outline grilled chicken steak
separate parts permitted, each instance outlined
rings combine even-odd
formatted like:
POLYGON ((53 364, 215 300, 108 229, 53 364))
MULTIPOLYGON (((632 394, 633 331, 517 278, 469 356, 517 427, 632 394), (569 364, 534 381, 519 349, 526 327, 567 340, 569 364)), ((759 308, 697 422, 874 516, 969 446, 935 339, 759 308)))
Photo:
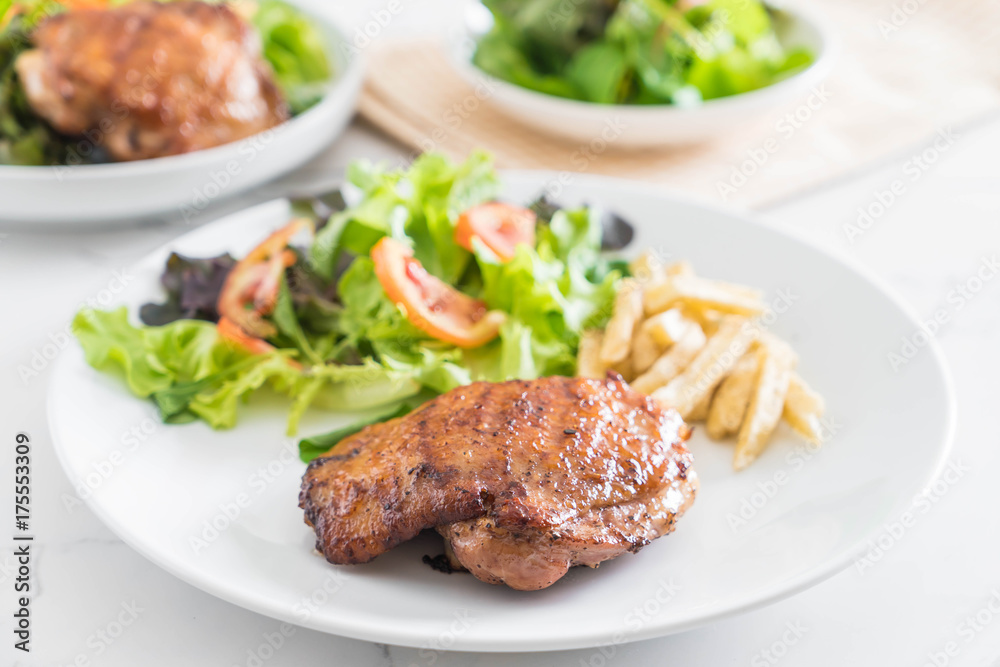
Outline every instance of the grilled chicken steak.
POLYGON ((200 2, 161 3, 141 1, 110 9, 68 11, 45 20, 31 36, 35 48, 21 54, 15 66, 31 108, 62 134, 83 135, 92 143, 104 146, 115 160, 135 160, 189 152, 242 139, 284 122, 289 114, 268 66, 260 57, 260 40, 252 28, 224 4, 212 5, 200 2))
POLYGON ((537 380, 471 384, 435 398, 404 417, 368 427, 338 444, 331 454, 311 462, 303 479, 300 500, 307 523, 315 529, 318 548, 332 564, 364 563, 431 527, 444 536, 448 555, 481 580, 522 590, 537 590, 551 585, 576 564, 593 566, 626 552, 633 552, 668 532, 693 501, 698 485, 690 454, 684 445, 690 431, 675 411, 665 409, 619 380, 550 377, 537 380))

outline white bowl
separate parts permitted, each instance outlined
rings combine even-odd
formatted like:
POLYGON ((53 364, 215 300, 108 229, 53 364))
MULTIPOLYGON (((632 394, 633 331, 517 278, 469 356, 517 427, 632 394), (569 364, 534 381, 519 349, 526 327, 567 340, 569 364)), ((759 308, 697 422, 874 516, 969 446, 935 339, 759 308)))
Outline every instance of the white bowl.
POLYGON ((180 215, 189 221, 210 204, 230 197, 278 177, 305 163, 338 136, 352 117, 362 81, 364 68, 360 58, 346 55, 357 50, 342 47, 351 43, 342 30, 324 18, 311 14, 312 21, 326 33, 328 54, 334 66, 335 74, 323 99, 310 109, 277 127, 237 142, 186 154, 131 162, 69 166, 0 166, 0 222, 27 224, 33 227, 45 224, 116 224, 129 223, 156 215, 180 215))
POLYGON ((769 111, 807 96, 810 90, 820 84, 832 69, 839 47, 838 41, 825 22, 800 9, 767 4, 781 13, 775 27, 780 42, 787 47, 806 47, 815 55, 815 61, 802 71, 764 88, 732 96, 708 100, 695 107, 681 107, 670 105, 614 105, 577 101, 537 92, 503 81, 484 72, 471 62, 475 46, 488 21, 481 19, 484 8, 477 3, 467 7, 465 27, 467 39, 457 40, 452 51, 452 59, 458 72, 473 86, 487 85, 492 103, 509 116, 532 128, 583 144, 599 139, 627 148, 692 144, 721 135, 732 129, 761 117, 769 111))

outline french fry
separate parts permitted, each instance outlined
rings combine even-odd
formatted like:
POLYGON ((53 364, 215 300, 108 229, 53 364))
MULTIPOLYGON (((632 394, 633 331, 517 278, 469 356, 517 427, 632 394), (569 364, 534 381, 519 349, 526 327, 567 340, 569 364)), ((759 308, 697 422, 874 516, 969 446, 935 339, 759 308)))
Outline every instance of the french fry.
POLYGON ((629 264, 629 270, 632 275, 639 283, 644 285, 659 282, 667 278, 667 267, 655 251, 647 249, 629 264))
POLYGON ((577 377, 601 379, 606 377, 607 368, 600 358, 600 352, 604 333, 599 330, 587 330, 582 335, 579 347, 577 361, 577 377))
POLYGON ((797 357, 788 344, 761 330, 755 318, 766 311, 762 292, 742 285, 697 277, 689 261, 666 263, 649 249, 629 265, 634 277, 624 281, 615 301, 612 317, 604 333, 587 332, 581 342, 577 374, 604 378, 610 370, 619 373, 635 389, 652 397, 665 407, 676 409, 685 420, 705 422, 708 436, 716 440, 737 434, 733 465, 739 471, 754 461, 766 447, 778 421, 783 418, 794 430, 811 443, 822 443, 824 400, 795 373, 797 357))
POLYGON ((712 439, 722 439, 739 431, 748 407, 758 371, 758 356, 753 353, 747 353, 737 362, 732 371, 722 382, 717 390, 708 414, 706 432, 712 439))
POLYGON ((730 372, 738 359, 744 355, 750 345, 759 336, 759 330, 750 324, 748 318, 737 316, 727 316, 722 321, 716 334, 712 336, 687 368, 666 385, 654 391, 651 396, 666 407, 676 409, 684 419, 688 418, 697 404, 714 390, 722 379, 730 372))
POLYGON ((680 309, 672 308, 657 314, 645 320, 640 327, 640 331, 647 332, 664 350, 682 337, 689 327, 698 326, 696 322, 684 315, 680 309))
POLYGON ((667 277, 688 276, 694 276, 695 274, 692 264, 686 260, 680 260, 667 266, 664 271, 667 277))
POLYGON ((674 276, 695 276, 693 269, 688 261, 682 260, 666 265, 652 250, 647 250, 638 258, 630 264, 630 270, 635 279, 647 290, 654 286, 662 285, 674 276))
POLYGON ((708 394, 695 406, 688 418, 688 421, 696 422, 705 421, 708 416, 710 408, 715 396, 718 392, 717 390, 716 392, 708 394))
POLYGON ((652 315, 663 311, 677 304, 691 305, 703 309, 709 309, 727 313, 752 316, 764 312, 761 292, 743 286, 686 275, 677 275, 661 283, 649 286, 644 295, 644 308, 647 315, 652 315))
POLYGON ((641 325, 636 329, 633 339, 631 357, 633 374, 641 374, 648 370, 663 352, 666 346, 660 345, 645 326, 641 325))
POLYGON ((819 394, 809 387, 797 373, 793 373, 789 385, 782 414, 783 418, 792 428, 809 442, 816 445, 823 444, 823 430, 821 419, 825 411, 825 407, 823 399, 819 394))
POLYGON ((766 446, 774 429, 781 418, 789 387, 797 360, 796 355, 787 344, 771 337, 762 341, 756 352, 759 366, 750 401, 740 429, 732 465, 738 471, 745 468, 756 459, 766 446))
POLYGON ((684 316, 699 324, 705 333, 709 336, 714 335, 718 329, 722 319, 725 315, 718 311, 702 308, 696 305, 686 305, 681 307, 681 311, 684 316))
POLYGON ((706 343, 706 337, 698 326, 692 325, 678 341, 656 360, 651 368, 632 382, 631 387, 642 393, 650 394, 665 385, 681 373, 696 356, 706 343))
POLYGON ((642 292, 638 283, 632 279, 626 279, 622 284, 616 296, 613 313, 604 334, 600 356, 602 362, 608 365, 612 365, 622 362, 628 357, 635 328, 643 316, 642 299, 642 292))

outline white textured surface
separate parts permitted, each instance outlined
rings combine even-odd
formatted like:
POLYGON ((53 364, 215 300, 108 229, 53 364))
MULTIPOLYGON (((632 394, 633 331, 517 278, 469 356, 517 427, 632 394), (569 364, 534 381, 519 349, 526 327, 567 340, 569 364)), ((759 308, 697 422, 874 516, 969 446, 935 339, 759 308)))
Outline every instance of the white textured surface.
MULTIPOLYGON (((897 199, 869 230, 849 244, 843 228, 897 178, 904 178, 906 155, 887 160, 881 167, 762 213, 765 220, 846 254, 881 276, 923 316, 944 309, 950 321, 937 333, 953 372, 958 396, 959 422, 953 457, 969 470, 869 568, 853 567, 809 591, 765 609, 681 635, 619 647, 608 655, 590 650, 532 656, 454 654, 386 647, 288 627, 277 651, 258 650, 281 626, 272 620, 229 605, 172 578, 121 543, 85 507, 63 505, 73 492, 53 455, 45 423, 44 401, 49 378, 45 368, 24 381, 17 370, 63 329, 77 305, 111 287, 115 273, 187 228, 167 225, 109 232, 50 235, 0 231, 0 311, 3 315, 0 378, 3 430, 1 498, 11 512, 10 480, 13 435, 23 430, 34 440, 32 518, 37 579, 32 654, 14 654, 9 627, 12 579, 9 540, 4 536, 0 560, 3 655, 23 665, 179 665, 447 665, 799 665, 910 665, 939 664, 1000 667, 1000 615, 987 608, 1000 609, 1000 488, 995 481, 1000 464, 1000 387, 995 376, 1000 364, 1000 280, 989 281, 960 310, 949 292, 975 275, 983 260, 1000 253, 1000 169, 995 148, 1000 142, 1000 122, 959 131, 956 143, 897 199), (137 620, 108 646, 96 633, 118 618, 124 603, 141 607, 137 620), (794 644, 781 645, 789 623, 804 629, 794 644), (769 660, 761 651, 778 648, 769 660)), ((402 152, 355 125, 321 162, 337 168, 358 156, 399 158, 402 152)))

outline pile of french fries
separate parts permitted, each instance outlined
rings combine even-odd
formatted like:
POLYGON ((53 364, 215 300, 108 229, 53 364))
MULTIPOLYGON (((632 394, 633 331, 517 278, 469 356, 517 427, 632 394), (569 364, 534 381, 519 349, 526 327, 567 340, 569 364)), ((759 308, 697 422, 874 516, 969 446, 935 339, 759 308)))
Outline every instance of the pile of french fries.
POLYGON ((733 466, 742 471, 762 453, 782 417, 800 435, 816 446, 822 444, 824 401, 796 372, 798 358, 790 345, 765 331, 759 319, 768 309, 761 292, 745 286, 698 277, 686 261, 666 265, 648 252, 631 264, 632 278, 624 280, 615 300, 613 313, 605 329, 586 331, 579 347, 578 376, 603 379, 611 369, 624 377, 633 388, 652 397, 665 407, 676 409, 687 422, 704 422, 707 433, 713 440, 736 436, 733 466))

